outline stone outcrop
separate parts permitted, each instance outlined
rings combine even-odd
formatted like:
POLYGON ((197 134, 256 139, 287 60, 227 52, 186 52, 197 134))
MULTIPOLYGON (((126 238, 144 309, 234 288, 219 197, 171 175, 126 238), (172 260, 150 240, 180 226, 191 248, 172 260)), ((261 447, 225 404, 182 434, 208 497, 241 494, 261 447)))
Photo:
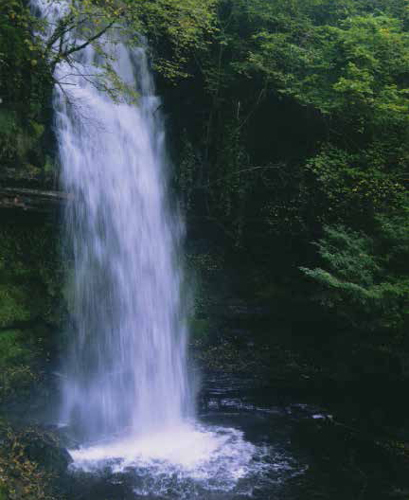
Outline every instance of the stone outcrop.
POLYGON ((58 191, 12 187, 6 187, 0 186, 0 209, 12 209, 16 210, 46 213, 53 212, 59 207, 68 199, 68 195, 62 192, 58 191))

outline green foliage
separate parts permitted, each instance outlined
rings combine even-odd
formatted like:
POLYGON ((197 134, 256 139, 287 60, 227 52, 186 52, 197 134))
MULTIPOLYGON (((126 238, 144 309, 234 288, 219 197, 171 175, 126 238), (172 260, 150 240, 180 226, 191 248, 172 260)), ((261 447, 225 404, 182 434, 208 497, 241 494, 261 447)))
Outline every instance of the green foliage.
POLYGON ((260 263, 269 252, 268 272, 286 276, 304 262, 309 262, 309 287, 319 284, 319 301, 347 323, 360 330, 386 330, 400 336, 406 320, 405 304, 409 270, 403 264, 409 250, 401 228, 407 228, 408 208, 407 188, 409 153, 408 143, 409 79, 408 7, 406 1, 328 0, 219 0, 218 29, 213 44, 199 62, 205 99, 200 141, 191 141, 188 176, 190 206, 222 228, 230 245, 237 250, 237 241, 241 242, 244 257, 253 252, 260 263), (307 243, 323 233, 316 252, 308 250, 307 243), (304 126, 296 136, 291 133, 301 119, 304 126), (202 193, 197 186, 199 179, 206 192, 202 193), (268 116, 263 107, 272 110, 268 116), (401 243, 393 235, 400 234, 401 243))
MULTIPOLYGON (((214 30, 214 11, 216 0, 205 0, 201 2, 194 0, 121 0, 106 0, 102 1, 88 0, 68 2, 63 15, 56 25, 31 14, 27 1, 22 0, 13 0, 0 3, 0 162, 3 169, 12 170, 15 177, 20 177, 14 170, 22 171, 26 177, 52 177, 53 170, 46 168, 51 164, 47 160, 51 149, 49 129, 51 124, 50 103, 53 85, 57 83, 70 101, 69 85, 65 85, 64 75, 59 81, 55 80, 55 67, 64 62, 69 64, 71 72, 84 73, 84 69, 76 55, 91 43, 99 55, 100 64, 93 75, 86 74, 96 87, 106 92, 116 101, 124 100, 136 102, 138 93, 119 78, 115 70, 116 48, 119 41, 128 40, 129 45, 141 45, 140 35, 148 34, 150 39, 168 46, 166 57, 155 57, 155 68, 168 78, 174 80, 188 76, 187 66, 194 53, 206 46, 208 37, 214 30)), ((60 0, 49 0, 50 7, 60 0)))
MULTIPOLYGON (((93 0, 84 0, 80 2, 74 1, 68 4, 64 14, 55 28, 45 20, 37 24, 42 36, 35 37, 34 46, 39 47, 43 57, 47 60, 51 70, 64 60, 78 68, 81 74, 81 66, 73 56, 91 43, 102 58, 100 65, 102 71, 94 79, 97 86, 101 86, 115 98, 119 98, 126 91, 125 84, 118 79, 112 63, 115 59, 115 45, 126 37, 128 44, 140 45, 140 34, 148 34, 151 40, 165 40, 168 45, 167 58, 156 58, 156 68, 170 79, 188 76, 184 68, 194 51, 199 50, 206 44, 206 39, 214 30, 214 11, 217 0, 206 0, 199 2, 195 0, 123 0, 119 2, 112 0, 97 2, 93 0), (65 35, 74 31, 81 36, 82 41, 71 40, 65 35), (64 38, 65 44, 60 43, 64 38)), ((59 0, 48 0, 52 3, 59 0)), ((63 86, 63 80, 59 84, 63 86)))
MULTIPOLYGON (((15 500, 53 500, 57 498, 52 494, 53 488, 53 467, 44 466, 41 459, 35 451, 39 448, 43 455, 51 453, 56 446, 57 439, 49 433, 31 429, 25 431, 13 429, 7 422, 0 420, 0 437, 2 444, 0 451, 0 499, 15 500)), ((54 457, 56 462, 61 459, 55 450, 54 457)))
POLYGON ((318 155, 308 161, 306 167, 307 172, 312 176, 311 180, 314 184, 316 196, 316 205, 320 200, 322 213, 321 220, 329 222, 338 220, 345 221, 366 221, 374 215, 399 210, 401 206, 405 204, 405 188, 400 171, 393 159, 384 157, 392 153, 392 147, 379 152, 379 144, 358 153, 351 153, 331 145, 327 144, 318 155))
POLYGON ((209 332, 210 328, 209 321, 205 319, 192 319, 189 323, 189 331, 194 342, 201 342, 205 343, 209 336, 209 332))
POLYGON ((0 354, 0 365, 3 371, 7 365, 14 362, 29 363, 33 357, 33 353, 27 347, 23 347, 22 340, 23 335, 21 331, 13 330, 1 331, 0 354))
POLYGON ((218 160, 214 167, 217 178, 213 178, 206 187, 209 198, 209 205, 215 209, 211 215, 215 220, 223 220, 228 228, 229 236, 236 247, 241 245, 244 230, 246 222, 245 217, 245 205, 254 187, 252 180, 252 174, 254 170, 246 151, 242 144, 240 129, 236 119, 230 123, 227 122, 220 142, 218 160))
POLYGON ((32 26, 32 20, 25 4, 22 0, 13 0, 0 3, 0 86, 2 105, 8 108, 17 108, 29 107, 31 112, 38 111, 39 102, 34 97, 41 98, 44 74, 43 73, 44 67, 39 61, 39 48, 33 41, 31 32, 32 26), (24 96, 27 101, 19 101, 24 96), (30 93, 36 94, 30 99, 30 93), (32 72, 33 67, 36 71, 32 72))
POLYGON ((20 322, 30 320, 30 313, 26 305, 29 300, 29 296, 19 287, 9 285, 11 284, 8 284, 0 286, 0 327, 6 327, 20 322))
POLYGON ((196 180, 195 175, 200 167, 200 160, 191 142, 187 136, 186 131, 184 131, 182 141, 179 165, 175 176, 175 180, 185 212, 190 212, 192 208, 192 201, 196 184, 196 180))
POLYGON ((48 359, 47 349, 51 342, 49 324, 58 325, 63 321, 62 284, 62 272, 57 262, 56 235, 52 228, 35 226, 3 224, 0 229, 0 402, 28 394, 33 384, 39 381, 41 371, 48 359))
POLYGON ((311 1, 305 7, 299 6, 299 11, 291 15, 290 22, 285 22, 285 12, 257 13, 264 20, 258 32, 253 34, 253 45, 249 51, 247 60, 237 66, 241 72, 257 72, 263 74, 267 86, 282 94, 290 96, 304 105, 312 106, 325 115, 335 115, 341 120, 354 123, 358 132, 371 131, 378 127, 408 126, 409 94, 408 82, 409 70, 409 51, 408 36, 401 20, 379 13, 361 13, 355 8, 355 15, 341 16, 337 19, 326 18, 327 24, 322 24, 323 16, 316 18, 312 12, 308 12, 311 1))
POLYGON ((199 2, 195 0, 161 0, 157 1, 147 0, 141 0, 139 9, 144 30, 156 45, 166 44, 166 57, 161 56, 159 52, 154 60, 154 68, 170 80, 175 80, 189 76, 187 65, 194 54, 205 49, 210 38, 215 31, 215 8, 218 0, 207 0, 199 2))
POLYGON ((327 266, 328 270, 319 269, 311 270, 303 269, 306 274, 331 288, 342 290, 351 294, 352 299, 362 303, 377 296, 377 292, 374 286, 380 273, 380 269, 373 256, 373 242, 366 236, 352 231, 348 232, 344 227, 324 227, 324 238, 317 244, 322 261, 327 266))
MULTIPOLYGON (((91 43, 102 61, 95 84, 116 99, 136 100, 137 95, 120 80, 113 69, 117 42, 125 38, 130 45, 140 45, 140 34, 148 37, 153 64, 160 77, 168 114, 175 118, 172 141, 178 154, 175 183, 190 219, 223 248, 224 257, 240 256, 236 262, 244 268, 252 261, 264 283, 303 290, 305 302, 314 292, 324 318, 329 311, 334 327, 345 324, 364 343, 365 332, 387 332, 390 339, 403 338, 407 320, 408 259, 409 71, 409 8, 406 0, 85 0, 72 2, 56 27, 31 15, 24 0, 12 0, 0 4, 0 165, 7 170, 23 163, 26 172, 53 172, 54 166, 50 145, 43 145, 50 130, 50 117, 46 111, 54 82, 69 94, 69 90, 53 78, 55 66, 66 61, 82 73, 78 53, 91 43), (84 42, 60 43, 68 32, 77 33, 84 42), (309 280, 300 280, 300 265, 309 280)), ((6 327, 40 318, 56 324, 62 292, 53 249, 47 247, 48 237, 32 239, 9 227, 0 240, 0 325, 6 327)), ((198 265, 211 271, 217 263, 203 255, 198 265)), ((393 349, 397 346, 383 337, 382 349, 393 349)), ((196 332, 205 337, 206 324, 198 322, 196 332)))
POLYGON ((61 295, 62 271, 58 263, 58 243, 52 227, 36 227, 32 228, 4 224, 0 229, 0 327, 7 327, 24 322, 33 322, 39 319, 48 323, 58 323, 63 319, 59 317, 61 311, 60 299, 61 295))
MULTIPOLYGON (((401 334, 409 318, 409 280, 407 274, 396 274, 395 268, 398 260, 409 256, 409 236, 405 236, 403 240, 396 241, 395 231, 400 227, 402 220, 388 220, 380 222, 376 239, 341 226, 325 227, 323 237, 317 244, 322 266, 314 269, 300 268, 306 275, 320 285, 322 290, 315 295, 322 305, 328 308, 355 327, 374 330, 387 330, 401 334), (386 255, 382 254, 377 246, 382 237, 390 248, 386 255)), ((406 218, 403 230, 409 229, 409 223, 406 218)))
POLYGON ((25 332, 17 330, 0 330, 0 403, 17 392, 21 396, 27 392, 33 383, 38 379, 34 369, 34 363, 35 359, 38 354, 38 349, 33 340, 25 332))
POLYGON ((32 21, 24 2, 20 0, 13 0, 9 2, 3 2, 0 7, 0 159, 2 170, 7 169, 16 169, 28 178, 40 174, 44 157, 42 140, 47 119, 46 105, 51 93, 51 79, 44 60, 39 53, 39 48, 34 41, 32 35, 32 21))

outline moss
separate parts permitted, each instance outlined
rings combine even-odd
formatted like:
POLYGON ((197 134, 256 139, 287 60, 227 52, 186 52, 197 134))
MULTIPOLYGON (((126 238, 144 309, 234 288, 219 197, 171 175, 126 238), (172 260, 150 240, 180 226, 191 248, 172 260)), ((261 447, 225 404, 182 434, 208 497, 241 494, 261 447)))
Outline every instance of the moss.
POLYGON ((9 110, 5 109, 0 109, 0 133, 3 134, 7 134, 13 132, 14 127, 16 122, 15 113, 9 110))
POLYGON ((52 451, 52 461, 59 460, 61 469, 66 468, 67 460, 62 452, 59 452, 58 444, 52 435, 35 429, 31 429, 19 431, 13 428, 0 418, 0 439, 2 443, 0 450, 0 500, 52 500, 56 498, 52 493, 53 489, 53 476, 56 471, 47 461, 51 458, 46 456, 52 451))
POLYGON ((57 323, 59 314, 58 306, 61 302, 62 292, 62 281, 58 255, 58 240, 55 233, 55 229, 50 225, 39 225, 31 227, 6 224, 0 227, 0 328, 6 328, 22 322, 43 320, 48 323, 57 323))
POLYGON ((205 319, 198 319, 194 318, 189 321, 189 330, 191 334, 193 341, 207 341, 209 334, 210 328, 210 324, 209 320, 205 319))
POLYGON ((24 288, 20 288, 9 284, 10 285, 0 285, 0 327, 3 328, 16 323, 30 320, 30 312, 26 305, 27 301, 27 297, 24 288))
POLYGON ((33 383, 38 387, 44 376, 44 369, 49 359, 49 354, 53 347, 54 340, 50 333, 58 330, 58 326, 63 319, 62 272, 59 262, 58 241, 55 228, 51 224, 37 223, 29 226, 24 222, 16 223, 8 222, 0 224, 0 404, 18 398, 25 398, 32 393, 33 383))
POLYGON ((4 109, 0 109, 0 157, 4 166, 8 167, 19 166, 17 177, 32 177, 41 174, 42 169, 38 165, 34 168, 31 164, 30 158, 34 158, 37 163, 45 163, 44 156, 41 150, 41 139, 45 130, 45 126, 33 120, 29 120, 27 126, 22 126, 21 119, 15 111, 4 109))
POLYGON ((23 332, 18 330, 12 330, 8 331, 4 331, 0 333, 0 368, 6 368, 11 363, 29 363, 33 357, 32 349, 27 346, 24 346, 25 337, 23 332))
POLYGON ((18 391, 21 396, 28 391, 31 385, 37 378, 33 366, 38 350, 37 346, 34 343, 32 338, 28 337, 25 332, 17 330, 0 331, 0 402, 7 397, 18 391))

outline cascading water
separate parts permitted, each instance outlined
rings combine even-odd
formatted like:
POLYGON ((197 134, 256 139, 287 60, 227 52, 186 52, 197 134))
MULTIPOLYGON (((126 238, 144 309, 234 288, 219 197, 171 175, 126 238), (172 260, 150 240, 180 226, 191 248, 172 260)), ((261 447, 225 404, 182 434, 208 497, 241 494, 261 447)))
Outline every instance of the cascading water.
MULTIPOLYGON (((180 291, 181 281, 176 252, 180 231, 178 220, 170 215, 166 199, 164 135, 157 113, 159 102, 155 96, 144 49, 129 51, 122 46, 117 46, 117 72, 125 82, 138 90, 140 94, 138 106, 113 103, 109 96, 97 90, 92 83, 84 82, 74 90, 73 97, 86 103, 86 118, 81 120, 68 108, 61 93, 57 93, 57 127, 63 171, 63 186, 73 197, 66 210, 66 227, 74 258, 73 323, 75 339, 67 367, 67 380, 63 389, 64 404, 63 413, 69 421, 74 422, 90 437, 116 433, 127 427, 135 433, 145 433, 177 424, 188 415, 191 407, 186 370, 186 334, 181 310, 180 291)), ((83 55, 85 66, 91 66, 96 56, 90 47, 83 55)))
MULTIPOLYGON (((69 90, 71 105, 60 87, 55 92, 56 127, 62 171, 62 186, 72 197, 65 210, 65 225, 68 249, 74 260, 73 276, 71 281, 72 347, 65 369, 66 379, 63 388, 63 420, 77 428, 85 438, 95 439, 127 430, 136 434, 144 434, 178 424, 191 413, 192 406, 186 371, 186 335, 180 295, 181 277, 177 262, 177 249, 181 232, 180 221, 170 213, 167 198, 164 135, 158 110, 160 103, 156 96, 144 49, 129 50, 122 44, 110 45, 105 41, 116 60, 115 69, 121 80, 139 93, 139 104, 114 103, 109 95, 97 89, 93 77, 85 78, 81 75, 98 73, 96 66, 98 56, 90 44, 79 56, 80 75, 72 75, 69 68, 62 66, 57 76, 69 90)), ((57 20, 64 10, 64 3, 51 6, 43 1, 38 3, 45 15, 57 20)))
MULTIPOLYGON (((110 463, 114 472, 132 467, 145 482, 139 493, 167 495, 176 476, 189 484, 211 485, 210 490, 231 490, 240 478, 255 470, 251 463, 257 449, 242 439, 242 433, 233 429, 204 426, 194 421, 192 392, 189 386, 186 362, 186 328, 181 294, 182 276, 178 262, 178 254, 183 228, 178 218, 169 208, 166 180, 167 166, 164 133, 145 50, 128 48, 122 43, 110 44, 107 39, 102 41, 115 57, 115 70, 125 84, 139 92, 138 105, 114 102, 108 94, 98 89, 92 75, 98 75, 98 55, 90 44, 76 56, 80 72, 65 64, 58 65, 56 77, 63 85, 54 91, 55 126, 62 172, 62 185, 71 198, 65 210, 66 245, 73 265, 67 287, 72 323, 69 330, 71 347, 64 368, 62 420, 83 443, 83 447, 71 451, 75 466, 88 470, 110 463)), ((55 27, 67 7, 67 3, 32 0, 32 6, 55 27)), ((193 493, 188 488, 187 499, 193 493)))
MULTIPOLYGON (((75 421, 89 436, 115 433, 128 427, 137 434, 177 424, 188 414, 191 407, 186 370, 186 336, 180 301, 181 276, 176 261, 176 252, 180 231, 178 221, 170 215, 167 205, 165 179, 164 135, 156 111, 160 105, 154 94, 144 49, 128 52, 122 45, 117 50, 117 70, 121 78, 141 92, 138 106, 113 104, 109 97, 100 92, 89 82, 76 87, 73 97, 85 100, 87 117, 97 125, 93 127, 69 112, 61 94, 57 93, 57 126, 63 170, 63 186, 73 197, 66 210, 66 227, 74 258, 74 289, 73 314, 75 338, 67 369, 67 380, 64 386, 64 413, 69 421, 75 421)), ((84 55, 87 65, 92 65, 95 55, 90 47, 84 55)))

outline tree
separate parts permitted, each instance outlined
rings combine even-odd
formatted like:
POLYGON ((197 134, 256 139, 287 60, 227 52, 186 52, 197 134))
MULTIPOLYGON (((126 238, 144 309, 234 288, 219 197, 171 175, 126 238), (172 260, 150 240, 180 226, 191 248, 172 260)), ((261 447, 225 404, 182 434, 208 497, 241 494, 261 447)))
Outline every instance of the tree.
POLYGON ((72 103, 69 90, 72 83, 67 77, 77 75, 88 80, 116 100, 136 100, 136 90, 128 87, 115 72, 115 50, 118 43, 125 41, 130 46, 141 45, 143 35, 149 34, 150 39, 161 36, 166 39, 170 50, 167 58, 157 58, 155 67, 169 78, 175 79, 187 76, 185 66, 194 51, 205 45, 209 34, 214 28, 214 0, 195 1, 191 0, 74 0, 70 2, 59 0, 47 0, 47 8, 52 12, 54 8, 59 15, 42 18, 39 12, 31 12, 25 0, 0 0, 0 7, 0 154, 3 167, 25 166, 33 172, 40 170, 34 165, 44 165, 51 162, 46 157, 46 149, 50 149, 50 137, 47 145, 43 148, 44 137, 49 134, 51 114, 49 103, 54 85, 58 85, 72 103), (89 45, 93 46, 99 57, 99 64, 87 69, 82 63, 81 54, 89 45))
MULTIPOLYGON (((128 46, 141 45, 141 36, 147 33, 152 37, 160 33, 166 37, 172 48, 171 58, 156 66, 171 77, 184 76, 183 67, 190 52, 205 43, 206 36, 213 30, 214 17, 213 12, 215 0, 205 0, 199 3, 192 0, 177 1, 173 0, 105 0, 101 1, 91 0, 71 1, 60 8, 60 16, 55 20, 40 19, 36 21, 37 31, 34 42, 43 58, 47 61, 51 74, 55 74, 55 67, 64 62, 74 71, 82 72, 80 60, 77 56, 89 45, 93 45, 102 59, 98 69, 104 69, 89 77, 98 85, 111 93, 113 97, 119 98, 126 89, 117 77, 112 63, 115 59, 115 45, 125 40, 128 46)), ((50 7, 60 4, 60 0, 49 0, 50 7)), ((55 82, 63 87, 64 83, 61 78, 55 82)))

